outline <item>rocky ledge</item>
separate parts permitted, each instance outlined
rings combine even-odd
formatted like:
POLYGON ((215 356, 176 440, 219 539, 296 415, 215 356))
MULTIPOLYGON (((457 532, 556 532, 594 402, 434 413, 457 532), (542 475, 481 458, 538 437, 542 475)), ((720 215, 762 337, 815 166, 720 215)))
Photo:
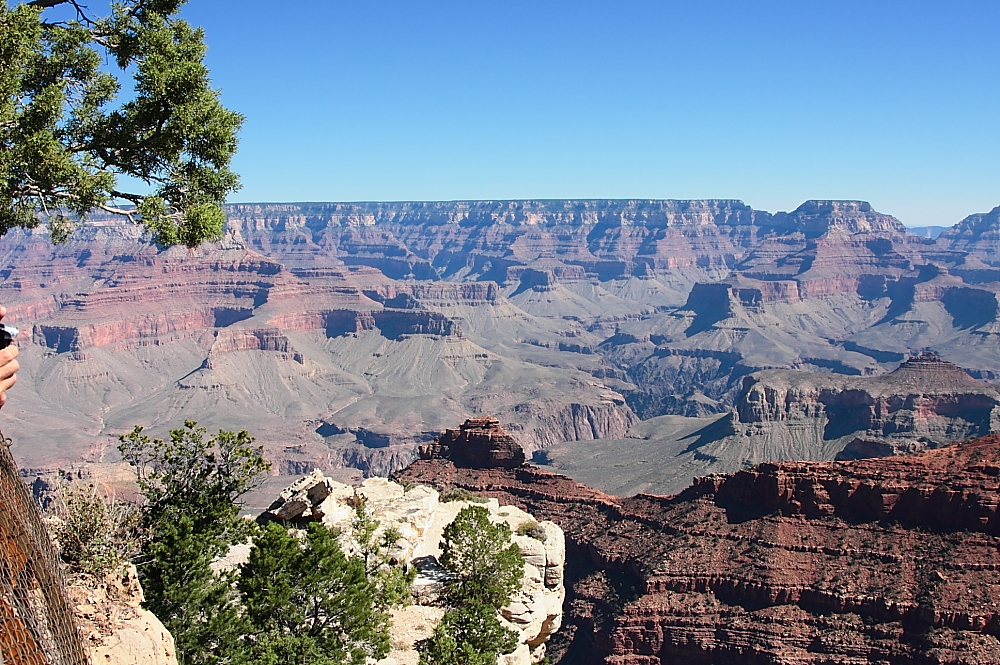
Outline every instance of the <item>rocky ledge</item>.
POLYGON ((176 665, 177 661, 173 638, 156 616, 140 606, 144 598, 135 567, 129 564, 120 574, 110 573, 101 581, 89 577, 74 579, 66 589, 74 608, 74 617, 90 662, 103 665, 176 665))
POLYGON ((701 479, 679 496, 614 497, 528 465, 512 469, 467 469, 443 459, 419 460, 397 476, 406 481, 427 483, 439 488, 460 487, 515 504, 564 528, 567 541, 567 625, 549 649, 552 662, 645 665, 673 663, 801 665, 827 663, 874 663, 912 665, 1000 662, 1000 515, 1000 435, 914 454, 889 458, 839 462, 763 464, 737 473, 701 479))
MULTIPOLYGON (((470 501, 464 500, 441 501, 438 491, 423 485, 411 486, 396 483, 383 478, 368 478, 357 488, 325 478, 318 469, 286 489, 259 518, 297 526, 317 521, 348 534, 355 515, 355 506, 361 501, 380 524, 377 536, 387 528, 396 528, 401 536, 389 554, 395 561, 408 561, 420 571, 413 587, 414 605, 394 611, 391 632, 393 651, 379 665, 416 665, 419 658, 414 643, 429 637, 445 611, 436 603, 448 574, 437 563, 443 530, 470 501)), ((549 637, 560 628, 565 591, 563 581, 565 542, 562 530, 553 522, 541 521, 533 535, 518 535, 518 526, 536 521, 533 516, 516 507, 473 497, 471 501, 488 509, 492 520, 505 523, 511 528, 513 541, 521 550, 525 560, 521 591, 500 612, 501 623, 519 634, 519 645, 515 651, 500 658, 499 665, 528 665, 543 659, 549 637)), ((246 552, 236 549, 222 566, 237 564, 246 552)), ((349 549, 354 545, 348 541, 344 545, 349 549)))

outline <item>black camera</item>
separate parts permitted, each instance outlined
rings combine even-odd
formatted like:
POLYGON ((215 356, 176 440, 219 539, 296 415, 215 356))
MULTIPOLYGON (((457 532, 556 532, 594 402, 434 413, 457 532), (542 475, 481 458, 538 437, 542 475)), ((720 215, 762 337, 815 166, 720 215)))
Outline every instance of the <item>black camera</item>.
POLYGON ((0 350, 10 345, 13 340, 18 334, 19 330, 15 327, 8 324, 0 324, 0 350))

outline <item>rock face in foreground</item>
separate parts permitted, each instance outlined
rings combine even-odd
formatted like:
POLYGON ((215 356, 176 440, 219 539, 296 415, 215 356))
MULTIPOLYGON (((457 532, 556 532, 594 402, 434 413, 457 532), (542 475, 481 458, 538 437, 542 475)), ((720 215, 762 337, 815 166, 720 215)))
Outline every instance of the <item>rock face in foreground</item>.
POLYGON ((1000 513, 1000 435, 911 455, 841 462, 763 464, 734 474, 703 478, 678 496, 613 497, 526 465, 516 469, 463 470, 444 460, 419 460, 399 475, 406 480, 468 489, 514 503, 560 525, 566 532, 568 602, 563 644, 551 648, 554 662, 646 665, 674 663, 800 665, 827 663, 880 663, 890 665, 1000 663, 1000 513))
POLYGON ((120 576, 111 574, 100 584, 78 581, 69 585, 67 591, 74 605, 75 619, 90 661, 96 665, 176 665, 177 661, 173 638, 156 616, 141 607, 143 593, 138 581, 135 567, 130 565, 120 576))
MULTIPOLYGON (((333 481, 317 470, 286 489, 260 518, 300 526, 314 520, 349 534, 357 503, 362 500, 381 525, 377 535, 388 528, 395 527, 401 535, 389 555, 398 561, 409 561, 420 571, 412 589, 417 604, 393 611, 392 652, 380 665, 416 665, 418 658, 414 643, 429 636, 445 611, 435 604, 448 573, 437 564, 443 530, 470 501, 440 501, 438 492, 423 485, 409 488, 382 478, 369 478, 356 488, 333 481)), ((562 530, 555 523, 542 521, 539 526, 545 540, 515 533, 520 525, 536 521, 531 515, 511 505, 502 505, 494 499, 475 504, 488 508, 492 520, 508 524, 525 561, 521 590, 500 613, 502 624, 520 634, 519 645, 515 651, 500 658, 499 665, 528 665, 543 659, 549 637, 560 628, 565 590, 563 582, 565 542, 562 530)), ((221 567, 239 564, 239 552, 235 550, 221 567)))

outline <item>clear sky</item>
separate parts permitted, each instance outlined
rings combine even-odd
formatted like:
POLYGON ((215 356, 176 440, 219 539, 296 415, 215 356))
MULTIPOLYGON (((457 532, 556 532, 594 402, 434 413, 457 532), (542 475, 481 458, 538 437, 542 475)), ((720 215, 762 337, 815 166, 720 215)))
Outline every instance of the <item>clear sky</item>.
POLYGON ((789 211, 808 198, 864 199, 910 226, 952 223, 1000 204, 1000 1, 778 1, 479 1, 190 0, 183 15, 206 30, 209 68, 226 105, 247 115, 235 164, 245 184, 232 201, 319 201, 532 198, 738 198, 758 209, 789 211))

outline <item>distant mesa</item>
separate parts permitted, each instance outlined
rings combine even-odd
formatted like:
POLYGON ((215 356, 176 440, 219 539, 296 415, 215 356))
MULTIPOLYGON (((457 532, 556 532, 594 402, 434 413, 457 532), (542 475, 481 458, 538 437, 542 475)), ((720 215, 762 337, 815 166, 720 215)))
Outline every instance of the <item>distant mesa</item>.
POLYGON ((456 467, 478 469, 501 468, 514 468, 525 464, 525 455, 523 449, 501 425, 498 419, 489 417, 467 419, 458 429, 448 429, 431 444, 419 447, 420 458, 425 460, 440 459, 450 460, 456 467))
POLYGON ((839 228, 851 233, 905 233, 905 227, 897 218, 875 211, 869 203, 864 201, 836 200, 811 200, 805 202, 791 213, 777 213, 774 217, 775 225, 801 231, 808 237, 819 237, 833 228, 839 228))
MULTIPOLYGON (((258 204, 229 206, 227 237, 220 245, 165 249, 149 243, 137 227, 95 216, 57 248, 41 230, 13 230, 0 240, 0 300, 21 330, 22 380, 4 433, 12 436, 24 466, 51 468, 87 458, 134 425, 138 414, 185 413, 207 426, 255 430, 281 472, 352 469, 382 476, 414 460, 419 445, 473 413, 495 415, 530 456, 547 450, 557 466, 567 459, 558 447, 574 443, 592 464, 610 463, 618 478, 641 469, 673 474, 663 493, 694 476, 767 459, 815 459, 901 452, 994 431, 1000 414, 988 385, 942 391, 894 391, 851 383, 884 378, 908 355, 931 347, 981 380, 1000 381, 1000 209, 972 216, 935 239, 907 234, 899 221, 861 201, 807 201, 790 212, 765 212, 735 201, 592 200, 557 200, 258 204), (755 392, 780 394, 786 401, 738 404, 751 375, 755 392), (664 444, 637 446, 632 427, 655 418, 639 438, 664 444), (762 416, 745 423, 731 417, 733 405, 762 416), (674 417, 712 417, 712 426, 674 417), (619 453, 591 455, 603 442, 619 453), (808 370, 812 378, 769 373, 808 370)), ((519 464, 520 455, 492 452, 466 464, 519 464)))

